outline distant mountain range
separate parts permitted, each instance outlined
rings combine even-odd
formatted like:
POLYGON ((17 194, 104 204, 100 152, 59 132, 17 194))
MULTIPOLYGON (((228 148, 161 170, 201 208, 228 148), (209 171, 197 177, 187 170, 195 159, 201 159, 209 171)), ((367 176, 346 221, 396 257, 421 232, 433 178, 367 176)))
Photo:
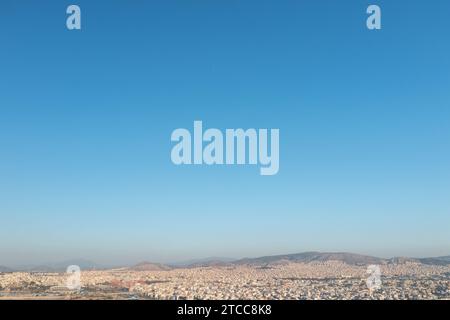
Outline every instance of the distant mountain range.
POLYGON ((415 262, 430 265, 449 265, 450 263, 450 256, 443 256, 441 257, 421 258, 417 258, 399 257, 393 258, 388 260, 389 263, 396 263, 415 262))
MULTIPOLYGON (((256 266, 266 266, 296 262, 306 263, 315 262, 338 261, 351 265, 390 264, 394 263, 399 264, 410 262, 420 263, 430 265, 450 265, 450 256, 423 258, 397 257, 387 259, 364 255, 342 252, 304 252, 302 253, 279 255, 265 256, 254 258, 246 258, 235 260, 228 258, 213 257, 202 259, 192 260, 171 264, 165 264, 149 262, 145 261, 130 267, 125 267, 126 269, 136 271, 165 271, 177 268, 191 268, 202 267, 225 266, 247 265, 256 266)), ((80 266, 81 270, 95 270, 110 269, 110 267, 99 265, 91 261, 82 259, 70 260, 46 265, 36 266, 25 266, 12 269, 4 266, 0 266, 0 272, 26 271, 27 272, 65 272, 69 265, 76 265, 80 266)))
POLYGON ((450 264, 450 256, 441 256, 443 257, 427 258, 418 259, 421 263, 435 265, 446 265, 450 264))
POLYGON ((281 255, 267 256, 255 258, 246 258, 234 261, 234 264, 262 265, 267 264, 274 264, 286 262, 301 262, 305 263, 312 262, 339 261, 352 265, 386 264, 392 263, 403 264, 401 263, 413 262, 431 265, 450 265, 450 256, 423 258, 396 257, 387 259, 364 255, 342 252, 333 252, 329 253, 315 252, 305 252, 303 253, 281 255))
POLYGON ((12 272, 13 270, 9 268, 4 266, 0 266, 0 272, 12 272))
POLYGON ((339 261, 352 265, 383 264, 385 259, 369 256, 350 253, 332 253, 310 252, 305 252, 303 253, 280 255, 266 256, 255 258, 246 258, 235 261, 234 264, 258 265, 270 264, 288 262, 301 262, 305 263, 312 262, 339 261))
POLYGON ((199 259, 195 259, 184 261, 179 262, 171 264, 170 265, 174 267, 194 267, 213 266, 221 266, 233 264, 231 263, 237 259, 221 257, 206 257, 208 258, 199 259))
POLYGON ((127 269, 137 271, 164 271, 173 269, 170 266, 158 263, 153 263, 145 261, 137 264, 127 269))
POLYGON ((204 267, 225 266, 250 265, 255 267, 282 264, 293 262, 309 263, 314 262, 339 261, 351 265, 387 264, 391 263, 404 264, 402 263, 412 262, 433 265, 450 265, 450 256, 427 258, 418 258, 398 257, 387 259, 364 255, 342 252, 305 252, 301 253, 267 256, 252 258, 246 258, 235 260, 227 258, 210 258, 186 261, 181 263, 166 265, 144 262, 129 269, 146 271, 155 270, 169 270, 175 268, 189 268, 204 267), (140 265, 149 266, 148 268, 139 267, 140 265))
POLYGON ((75 265, 79 266, 81 270, 87 270, 106 269, 106 267, 95 263, 89 260, 83 259, 71 259, 73 260, 60 261, 60 262, 44 264, 40 265, 27 265, 19 266, 14 269, 0 266, 0 272, 24 271, 25 272, 65 272, 70 265, 75 265))

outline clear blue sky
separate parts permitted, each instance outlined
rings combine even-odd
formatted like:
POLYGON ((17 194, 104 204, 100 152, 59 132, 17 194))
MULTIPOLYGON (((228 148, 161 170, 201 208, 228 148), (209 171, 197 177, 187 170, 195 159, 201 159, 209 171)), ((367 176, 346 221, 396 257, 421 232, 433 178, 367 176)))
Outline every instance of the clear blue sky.
POLYGON ((210 256, 240 257, 314 250, 356 252, 381 256, 433 256, 450 254, 450 2, 446 0, 424 1, 300 1, 233 0, 95 1, 47 1, 1 0, 0 11, 0 265, 35 263, 81 257, 103 263, 133 263, 144 259, 163 262, 210 256), (174 166, 170 159, 170 133, 178 127, 192 128, 193 120, 203 120, 205 127, 228 128, 280 128, 280 170, 277 176, 260 176, 257 166, 174 166), (368 31, 365 25, 367 5, 376 3, 382 7, 382 31, 368 31), (77 3, 82 9, 82 31, 68 31, 65 26, 67 5, 77 3))

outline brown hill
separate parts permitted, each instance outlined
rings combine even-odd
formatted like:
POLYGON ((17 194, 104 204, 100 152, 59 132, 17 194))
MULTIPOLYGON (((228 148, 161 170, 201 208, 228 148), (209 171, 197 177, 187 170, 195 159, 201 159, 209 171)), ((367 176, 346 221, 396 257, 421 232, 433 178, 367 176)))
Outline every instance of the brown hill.
POLYGON ((140 263, 139 263, 129 268, 130 270, 137 271, 164 271, 171 270, 171 267, 168 266, 163 264, 157 263, 153 263, 145 261, 140 263))

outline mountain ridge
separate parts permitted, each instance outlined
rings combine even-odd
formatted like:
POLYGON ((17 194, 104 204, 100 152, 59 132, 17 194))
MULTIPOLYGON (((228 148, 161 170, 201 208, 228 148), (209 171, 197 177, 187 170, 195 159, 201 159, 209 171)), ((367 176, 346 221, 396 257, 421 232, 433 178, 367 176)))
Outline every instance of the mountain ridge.
POLYGON ((292 262, 301 262, 306 263, 313 262, 340 261, 349 264, 354 265, 377 264, 381 264, 385 262, 385 259, 366 255, 343 252, 323 252, 311 251, 307 252, 279 255, 264 256, 255 258, 244 258, 236 261, 233 263, 240 265, 244 264, 255 265, 276 263, 281 261, 292 262))
POLYGON ((170 270, 173 268, 169 266, 164 264, 159 263, 155 263, 146 261, 144 261, 135 265, 128 268, 127 267, 128 270, 139 271, 165 271, 170 270))
MULTIPOLYGON (((187 268, 250 265, 253 266, 263 266, 290 263, 304 263, 334 261, 340 261, 347 264, 352 265, 387 264, 402 264, 410 262, 431 265, 450 265, 450 255, 445 256, 418 258, 410 257, 403 257, 381 258, 373 256, 346 252, 330 252, 309 251, 290 254, 271 255, 256 257, 248 257, 237 259, 214 257, 199 259, 195 259, 182 262, 165 264, 161 263, 145 261, 129 266, 123 266, 119 268, 135 271, 165 271, 180 268, 187 268)), ((79 265, 81 270, 105 270, 113 268, 100 265, 85 259, 73 259, 46 265, 25 266, 14 268, 4 266, 0 266, 0 272, 13 272, 17 271, 28 272, 65 272, 69 265, 79 265)))
POLYGON ((14 270, 5 266, 0 266, 0 272, 4 273, 11 272, 14 270))

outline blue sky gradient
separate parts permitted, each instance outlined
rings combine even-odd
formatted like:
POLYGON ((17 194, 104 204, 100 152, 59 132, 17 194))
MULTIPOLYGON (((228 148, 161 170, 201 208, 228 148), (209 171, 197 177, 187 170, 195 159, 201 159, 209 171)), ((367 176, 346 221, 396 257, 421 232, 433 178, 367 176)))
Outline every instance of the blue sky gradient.
POLYGON ((36 263, 82 257, 106 264, 134 263, 144 259, 163 262, 210 256, 242 257, 305 251, 347 251, 383 256, 433 256, 450 254, 450 35, 449 1, 300 1, 201 0, 131 1, 48 1, 2 0, 0 10, 0 265, 36 263), (260 176, 258 166, 174 166, 170 160, 171 132, 178 127, 192 130, 193 120, 202 120, 206 128, 280 128, 280 172, 274 176, 260 176), (68 31, 65 26, 67 5, 78 4, 82 11, 82 31, 68 31), (376 3, 382 8, 382 31, 369 31, 366 27, 366 7, 376 3))

